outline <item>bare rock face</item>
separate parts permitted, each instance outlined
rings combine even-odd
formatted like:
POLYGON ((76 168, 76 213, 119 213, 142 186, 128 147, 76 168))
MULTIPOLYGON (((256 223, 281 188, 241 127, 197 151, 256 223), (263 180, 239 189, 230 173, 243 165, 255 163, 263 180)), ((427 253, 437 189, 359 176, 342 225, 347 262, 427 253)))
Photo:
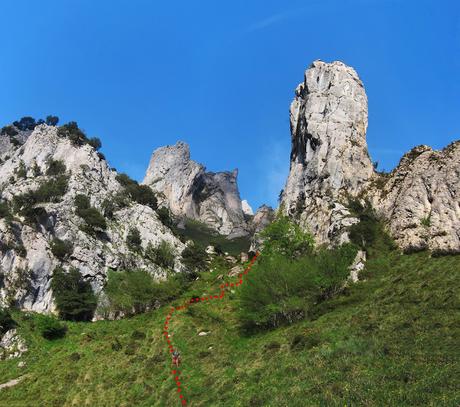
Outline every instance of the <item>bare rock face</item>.
POLYGON ((247 234, 243 210, 237 184, 237 170, 230 172, 221 172, 215 173, 207 172, 204 166, 190 159, 190 150, 188 144, 179 141, 176 145, 162 147, 153 152, 143 183, 151 187, 159 196, 162 204, 168 207, 176 216, 185 217, 203 222, 220 233, 232 237, 242 236, 247 234))
POLYGON ((313 233, 318 243, 336 242, 340 243, 347 240, 346 227, 357 221, 350 217, 350 213, 342 203, 349 197, 357 196, 363 190, 374 173, 372 164, 367 151, 366 132, 368 119, 367 106, 367 99, 362 82, 354 70, 340 62, 326 63, 316 60, 305 73, 304 81, 297 87, 290 111, 290 119, 292 146, 290 172, 282 197, 281 207, 283 212, 299 221, 301 226, 313 233))
POLYGON ((397 168, 387 175, 381 175, 374 183, 368 194, 376 210, 387 222, 389 232, 401 248, 409 251, 414 250, 429 249, 436 252, 460 252, 460 141, 457 141, 440 151, 434 151, 430 147, 422 145, 414 148, 403 156, 397 168))
POLYGON ((311 232, 318 243, 338 244, 348 241, 348 228, 358 221, 347 208, 351 197, 369 201, 385 223, 390 234, 401 248, 406 251, 428 249, 438 252, 460 252, 460 142, 456 141, 441 151, 433 151, 429 146, 418 146, 405 154, 397 168, 389 174, 381 174, 374 171, 366 146, 367 110, 367 98, 362 84, 355 71, 340 62, 326 63, 316 60, 306 72, 304 80, 297 88, 290 112, 292 147, 290 172, 282 198, 281 211, 294 219, 305 229, 311 232))
MULTIPOLYGON (((132 250, 126 242, 127 234, 134 228, 139 229, 142 249, 150 245, 156 248, 163 240, 169 243, 179 259, 184 246, 160 221, 156 213, 151 207, 128 200, 120 207, 112 208, 112 215, 106 216, 107 228, 94 235, 85 231, 85 221, 76 213, 75 196, 80 193, 89 197, 91 206, 104 214, 117 197, 123 197, 123 188, 116 178, 117 174, 97 152, 94 148, 88 145, 76 146, 69 139, 58 136, 56 127, 40 125, 13 150, 6 141, 3 146, 8 152, 3 154, 3 162, 0 166, 0 202, 4 211, 0 216, 0 303, 14 302, 23 309, 41 312, 53 311, 54 307, 50 283, 53 270, 58 266, 67 269, 74 266, 91 283, 96 293, 101 291, 109 269, 119 270, 140 268, 148 271, 154 276, 160 278, 167 273, 142 254, 132 250), (35 191, 55 177, 47 173, 51 160, 65 163, 65 172, 58 175, 65 175, 67 186, 64 194, 57 199, 33 205, 34 220, 26 219, 15 210, 15 199, 28 192, 35 191), (73 246, 72 253, 65 259, 56 258, 50 247, 55 238, 71 242, 73 246), (5 215, 5 204, 11 213, 5 215)), ((174 270, 180 271, 184 268, 177 259, 174 270)))

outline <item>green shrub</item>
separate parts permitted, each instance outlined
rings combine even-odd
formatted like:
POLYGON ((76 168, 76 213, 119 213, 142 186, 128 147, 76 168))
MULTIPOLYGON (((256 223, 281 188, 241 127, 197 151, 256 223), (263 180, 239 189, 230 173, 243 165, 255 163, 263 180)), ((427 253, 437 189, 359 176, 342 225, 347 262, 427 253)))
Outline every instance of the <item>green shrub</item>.
POLYGON ((76 214, 84 220, 86 224, 85 231, 91 234, 95 234, 99 230, 105 230, 107 226, 106 221, 103 215, 95 208, 91 207, 89 198, 82 194, 80 194, 75 197, 76 214))
POLYGON ((0 337, 8 331, 16 326, 16 322, 13 319, 8 309, 2 308, 0 308, 0 337))
POLYGON ((3 218, 8 220, 12 218, 10 208, 8 202, 4 201, 0 201, 0 218, 3 218))
POLYGON ((33 118, 29 116, 25 116, 27 117, 23 117, 18 121, 13 122, 13 125, 17 128, 22 131, 30 130, 34 130, 34 129, 37 124, 34 118, 33 118))
POLYGON ((100 149, 102 146, 101 140, 97 137, 93 137, 88 140, 88 144, 93 147, 96 151, 100 149))
POLYGON ((266 255, 276 254, 277 253, 292 259, 311 252, 314 246, 314 241, 311 235, 302 231, 299 226, 294 223, 288 218, 284 216, 280 216, 263 230, 260 235, 263 240, 263 250, 266 255))
POLYGON ((143 312, 147 310, 157 303, 165 303, 179 296, 187 286, 182 275, 175 275, 167 280, 162 282, 155 282, 150 274, 144 270, 137 270, 135 271, 123 271, 117 272, 113 271, 109 271, 105 292, 109 301, 111 310, 117 313, 121 312, 126 315, 132 315, 143 312))
POLYGON ((278 253, 262 254, 261 258, 246 279, 245 283, 240 290, 240 319, 245 330, 250 331, 261 329, 275 328, 284 324, 290 324, 307 317, 316 304, 340 293, 349 274, 348 268, 356 255, 357 249, 354 245, 347 244, 333 250, 321 249, 315 254, 294 259, 282 255, 278 253))
POLYGON ((58 135, 62 137, 67 137, 73 144, 77 146, 81 146, 88 143, 88 139, 84 132, 80 129, 75 121, 72 121, 59 127, 58 131, 58 135))
POLYGON ((44 315, 37 315, 37 326, 39 331, 44 338, 50 340, 58 339, 64 337, 67 331, 67 326, 62 323, 56 319, 50 316, 44 315))
POLYGON ((355 244, 364 249, 369 247, 373 245, 378 235, 380 226, 377 218, 372 208, 368 205, 369 206, 359 208, 359 207, 353 208, 357 213, 358 218, 359 222, 352 225, 349 230, 349 236, 351 241, 355 244))
POLYGON ((8 126, 4 126, 1 130, 0 134, 2 135, 6 135, 12 137, 16 136, 18 133, 18 132, 13 126, 9 125, 8 126))
POLYGON ((173 221, 170 210, 166 207, 162 207, 157 209, 157 214, 159 219, 166 227, 171 228, 175 225, 173 221))
POLYGON ((21 160, 18 167, 15 172, 19 179, 20 178, 25 179, 27 176, 27 170, 25 165, 23 161, 21 160))
POLYGON ((142 242, 139 230, 135 227, 134 227, 130 229, 126 239, 126 242, 128 246, 132 251, 136 251, 137 252, 142 250, 141 244, 142 242))
POLYGON ((187 246, 183 251, 181 256, 183 263, 187 268, 190 271, 194 274, 198 272, 207 270, 208 266, 207 262, 208 256, 205 250, 200 244, 192 243, 187 246))
POLYGON ((56 160, 52 159, 48 161, 48 167, 46 173, 46 175, 51 176, 55 176, 63 174, 66 172, 66 167, 63 161, 61 160, 56 160))
POLYGON ((159 246, 155 248, 149 243, 146 250, 146 256, 156 264, 164 268, 168 269, 172 269, 174 266, 174 262, 175 258, 173 246, 166 241, 162 241, 159 246))
POLYGON ((59 120, 59 118, 57 116, 49 115, 46 118, 46 124, 50 126, 56 126, 58 124, 59 120))
POLYGON ((70 256, 73 252, 73 245, 70 241, 66 241, 58 239, 59 238, 54 238, 51 243, 50 245, 52 254, 56 257, 62 260, 70 256))
POLYGON ((43 183, 36 191, 29 191, 23 194, 14 196, 13 199, 13 207, 15 212, 25 217, 30 222, 35 222, 44 215, 47 213, 43 209, 34 207, 39 203, 50 202, 59 202, 63 195, 66 193, 68 185, 68 176, 60 175, 43 183))
POLYGON ((157 200, 153 191, 149 186, 145 185, 139 185, 136 181, 132 179, 126 174, 123 173, 116 176, 117 181, 124 187, 124 191, 131 199, 140 204, 148 206, 155 210, 157 207, 157 200))
POLYGON ((89 282, 85 281, 80 273, 77 269, 73 268, 67 273, 61 268, 56 268, 53 273, 51 284, 56 304, 60 317, 65 320, 82 321, 91 320, 97 304, 96 298, 89 282))

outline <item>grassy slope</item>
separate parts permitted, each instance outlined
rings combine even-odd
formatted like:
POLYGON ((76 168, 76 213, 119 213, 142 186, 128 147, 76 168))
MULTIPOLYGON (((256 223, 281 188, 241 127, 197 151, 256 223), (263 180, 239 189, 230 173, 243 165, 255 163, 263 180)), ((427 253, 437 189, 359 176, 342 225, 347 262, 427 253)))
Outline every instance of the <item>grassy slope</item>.
MULTIPOLYGON (((182 380, 185 395, 193 406, 458 406, 460 402, 460 381, 458 339, 460 335, 459 318, 459 290, 460 256, 431 258, 425 253, 400 256, 394 252, 368 262, 367 280, 352 286, 346 294, 321 305, 315 312, 311 320, 250 337, 240 336, 236 312, 238 303, 235 295, 230 294, 222 301, 195 305, 175 318, 170 325, 174 342, 183 353, 182 380), (201 337, 196 334, 202 330, 210 331, 210 335, 201 337)), ((0 362, 0 383, 25 373, 28 377, 17 386, 0 391, 0 406, 180 406, 170 372, 170 361, 161 332, 167 309, 163 309, 123 321, 103 321, 91 324, 71 323, 67 338, 51 342, 43 340, 32 329, 34 319, 24 320, 21 314, 20 329, 29 342, 30 350, 25 357, 28 366, 20 371, 16 361, 0 362), (135 329, 146 333, 146 339, 134 340, 130 337, 135 329), (124 347, 118 351, 111 349, 116 337, 124 347), (71 355, 76 352, 82 357, 73 361, 71 355)), ((187 295, 210 293, 221 283, 216 278, 221 269, 203 276, 187 295)))

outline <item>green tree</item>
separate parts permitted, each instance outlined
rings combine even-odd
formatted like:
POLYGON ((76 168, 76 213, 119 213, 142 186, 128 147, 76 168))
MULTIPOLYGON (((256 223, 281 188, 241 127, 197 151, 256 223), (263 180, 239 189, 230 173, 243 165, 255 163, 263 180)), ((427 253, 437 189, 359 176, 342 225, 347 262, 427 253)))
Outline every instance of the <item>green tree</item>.
POLYGON ((58 124, 59 120, 59 118, 57 116, 49 115, 46 118, 46 124, 50 126, 56 126, 58 124))
POLYGON ((126 240, 126 242, 129 248, 134 251, 139 251, 142 249, 141 245, 142 241, 141 236, 139 230, 135 227, 134 227, 129 230, 126 240))
POLYGON ((200 245, 196 243, 189 244, 183 251, 182 256, 183 264, 191 271, 193 276, 198 272, 207 270, 208 266, 207 259, 208 261, 208 256, 204 248, 200 245))
POLYGON ((260 234, 260 235, 263 240, 263 250, 266 255, 269 255, 277 253, 292 259, 309 253, 313 250, 314 244, 313 236, 301 230, 299 226, 294 223, 288 218, 284 216, 279 216, 276 220, 266 227, 260 234))
POLYGON ((62 260, 65 259, 70 256, 73 252, 73 244, 69 241, 62 240, 57 238, 54 238, 51 243, 50 245, 51 251, 55 257, 56 257, 62 260))
POLYGON ((77 269, 72 268, 67 272, 61 268, 56 268, 53 273, 51 284, 57 308, 62 319, 76 321, 84 321, 91 320, 97 305, 97 301, 89 282, 85 281, 80 273, 77 269))

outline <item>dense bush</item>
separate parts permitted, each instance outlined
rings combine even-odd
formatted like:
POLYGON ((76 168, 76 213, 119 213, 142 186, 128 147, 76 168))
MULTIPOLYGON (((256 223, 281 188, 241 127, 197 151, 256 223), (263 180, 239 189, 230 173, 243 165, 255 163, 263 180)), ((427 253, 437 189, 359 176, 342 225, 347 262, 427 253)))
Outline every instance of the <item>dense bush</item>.
POLYGON ((280 254, 292 259, 311 252, 313 248, 314 244, 312 236, 302 231, 299 226, 295 224, 286 217, 280 216, 260 233, 260 235, 263 240, 263 248, 265 255, 280 254))
POLYGON ((22 131, 30 130, 34 130, 37 124, 34 118, 30 117, 31 116, 27 116, 22 118, 18 121, 13 122, 13 125, 18 129, 22 131))
POLYGON ((50 126, 56 126, 58 124, 59 120, 59 118, 57 116, 49 115, 46 118, 46 124, 50 126))
POLYGON ((7 309, 1 308, 0 309, 0 337, 8 331, 16 326, 16 322, 13 319, 10 313, 7 309))
POLYGON ((73 252, 73 245, 70 241, 66 241, 56 238, 54 238, 51 243, 50 246, 52 254, 56 257, 60 259, 64 259, 70 256, 73 252))
POLYGON ((8 202, 4 201, 0 201, 0 218, 9 219, 11 219, 11 215, 10 208, 8 202))
POLYGON ((2 135, 6 135, 12 137, 16 136, 18 133, 18 132, 13 126, 9 125, 8 126, 4 126, 1 130, 0 134, 2 135))
POLYGON ((53 273, 51 284, 57 308, 61 318, 66 320, 81 321, 91 320, 97 304, 96 298, 89 282, 85 281, 80 273, 77 269, 73 268, 67 272, 60 268, 56 268, 53 273))
POLYGON ((63 161, 61 160, 56 160, 52 159, 48 161, 48 165, 46 173, 46 175, 51 176, 57 176, 65 173, 66 171, 66 167, 63 161))
POLYGON ((164 225, 169 228, 172 228, 174 225, 170 210, 166 207, 162 207, 157 209, 157 214, 159 219, 162 223, 164 225))
POLYGON ((156 264, 164 268, 169 269, 173 269, 175 257, 174 252, 172 245, 165 241, 162 241, 158 247, 154 247, 149 243, 146 250, 146 256, 156 264))
POLYGON ((14 196, 13 199, 13 208, 15 212, 25 217, 27 221, 34 222, 39 221, 44 216, 46 216, 46 211, 42 208, 35 207, 38 203, 53 202, 59 202, 62 197, 66 192, 68 187, 68 176, 64 175, 60 175, 41 184, 36 191, 29 191, 23 194, 14 196))
POLYGON ((142 242, 139 230, 135 227, 134 227, 130 229, 126 239, 126 242, 129 248, 133 251, 139 251, 142 249, 141 244, 142 242))
POLYGON ((110 271, 108 274, 107 284, 105 288, 105 292, 109 301, 111 311, 117 313, 121 312, 126 315, 131 315, 143 312, 149 309, 157 303, 164 303, 178 297, 185 287, 185 283, 182 279, 181 275, 174 276, 163 282, 155 282, 150 274, 144 270, 138 270, 134 271, 124 271, 120 272, 110 271))
POLYGON ((38 329, 41 334, 45 339, 52 340, 61 338, 65 336, 67 330, 67 326, 53 317, 45 315, 37 315, 37 325, 38 329))
POLYGON ((318 303, 335 295, 340 292, 349 273, 348 268, 356 255, 356 247, 348 244, 334 250, 321 249, 318 253, 294 259, 278 254, 262 255, 261 259, 249 276, 240 291, 240 317, 243 327, 249 331, 260 329, 274 328, 284 324, 289 324, 306 317, 313 307, 318 303))
POLYGON ((189 271, 194 275, 198 272, 207 270, 208 266, 207 262, 208 256, 204 248, 200 245, 196 243, 192 243, 185 248, 182 253, 182 261, 189 271))
POLYGON ((360 247, 364 249, 372 246, 376 239, 380 230, 380 226, 374 211, 368 203, 366 206, 361 205, 358 201, 350 201, 349 207, 353 214, 358 217, 359 221, 351 226, 349 232, 349 236, 351 241, 360 247))
POLYGON ((140 204, 148 206, 155 210, 157 207, 157 200, 153 191, 149 186, 145 185, 139 185, 136 181, 132 179, 126 174, 121 173, 116 176, 117 181, 124 187, 124 192, 133 200, 140 204))
POLYGON ((21 160, 18 167, 15 171, 16 174, 18 178, 20 178, 25 179, 27 176, 27 170, 24 162, 21 160))
POLYGON ((72 121, 59 127, 58 132, 59 136, 68 138, 74 145, 81 146, 88 143, 88 139, 84 132, 80 129, 75 121, 72 121))
POLYGON ((86 225, 85 229, 88 233, 93 234, 100 230, 105 230, 107 226, 106 221, 103 215, 95 208, 90 205, 90 201, 88 197, 82 194, 80 194, 75 197, 76 213, 80 217, 84 220, 86 225))
POLYGON ((94 148, 95 150, 99 150, 102 146, 102 144, 101 140, 97 137, 93 137, 88 140, 88 144, 94 148))

